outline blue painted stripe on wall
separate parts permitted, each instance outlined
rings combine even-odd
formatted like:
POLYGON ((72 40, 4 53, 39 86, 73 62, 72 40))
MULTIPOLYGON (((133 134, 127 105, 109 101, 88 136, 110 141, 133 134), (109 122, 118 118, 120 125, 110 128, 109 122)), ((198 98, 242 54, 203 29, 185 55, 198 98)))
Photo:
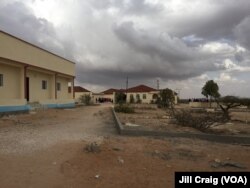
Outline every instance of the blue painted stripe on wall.
POLYGON ((26 105, 21 105, 23 106, 0 106, 0 112, 10 112, 25 111, 29 111, 30 110, 30 106, 26 105))
POLYGON ((49 108, 74 108, 75 107, 75 103, 68 103, 66 104, 46 104, 45 106, 49 108))
MULTIPOLYGON (((0 106, 0 113, 3 112, 14 112, 23 111, 27 111, 31 110, 31 107, 28 105, 24 105, 20 106, 0 106)), ((49 108, 73 108, 75 107, 75 103, 69 103, 65 104, 47 104, 43 106, 45 106, 49 108)))

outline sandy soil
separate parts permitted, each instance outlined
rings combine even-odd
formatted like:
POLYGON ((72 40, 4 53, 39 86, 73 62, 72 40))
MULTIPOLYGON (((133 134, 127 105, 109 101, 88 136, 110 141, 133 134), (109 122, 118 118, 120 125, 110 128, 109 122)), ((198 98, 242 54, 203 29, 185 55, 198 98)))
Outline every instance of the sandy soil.
MULTIPOLYGON (((200 131, 191 127, 184 127, 176 124, 175 120, 171 118, 170 114, 166 110, 155 108, 156 107, 149 108, 149 106, 141 106, 137 105, 135 109, 135 113, 133 114, 117 113, 119 119, 124 126, 134 126, 139 125, 138 127, 149 130, 155 130, 173 132, 189 132, 196 133, 200 132, 200 131)), ((235 135, 242 134, 246 135, 250 135, 250 112, 231 112, 232 121, 225 123, 218 123, 214 124, 208 132, 210 133, 235 135)))
POLYGON ((21 115, 0 119, 0 136, 1 140, 0 147, 0 187, 17 188, 45 187, 62 188, 95 187, 112 188, 123 187, 121 188, 134 187, 173 187, 175 171, 247 171, 250 167, 250 147, 237 145, 228 145, 215 143, 193 139, 157 139, 145 137, 136 138, 132 137, 126 137, 117 135, 114 125, 113 118, 109 107, 104 105, 97 107, 84 107, 71 110, 53 110, 39 111, 35 114, 21 115), (245 168, 228 167, 214 168, 210 165, 214 160, 219 161, 226 161, 237 162, 245 168), (86 151, 85 147, 95 141, 100 148, 100 152, 95 153, 86 151))

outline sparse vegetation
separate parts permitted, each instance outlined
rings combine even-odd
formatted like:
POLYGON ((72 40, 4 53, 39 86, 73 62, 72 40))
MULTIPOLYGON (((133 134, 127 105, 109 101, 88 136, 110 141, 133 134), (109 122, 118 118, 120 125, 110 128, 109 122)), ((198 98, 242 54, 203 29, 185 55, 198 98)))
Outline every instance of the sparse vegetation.
POLYGON ((121 92, 117 92, 119 93, 115 93, 115 103, 117 104, 121 104, 126 103, 126 94, 125 94, 121 92))
POLYGON ((140 95, 138 94, 136 94, 136 103, 140 104, 142 102, 140 98, 140 95))
POLYGON ((169 106, 172 110, 174 107, 174 100, 175 100, 173 91, 170 89, 167 88, 163 90, 160 93, 160 97, 157 98, 157 101, 156 101, 159 108, 169 108, 169 106))
POLYGON ((134 95, 132 93, 130 96, 130 102, 131 104, 135 103, 134 95))
POLYGON ((127 104, 118 104, 120 105, 116 105, 114 108, 116 112, 127 113, 134 113, 135 112, 133 107, 127 104))
POLYGON ((91 100, 91 96, 89 95, 84 95, 80 96, 80 102, 86 105, 90 105, 91 100))
POLYGON ((217 99, 216 100, 217 103, 221 109, 223 113, 225 118, 229 120, 231 119, 229 112, 230 109, 241 106, 246 105, 244 106, 249 106, 250 104, 250 99, 248 98, 241 98, 233 96, 227 96, 217 99))
POLYGON ((214 123, 219 122, 224 122, 225 120, 224 116, 220 113, 199 113, 197 114, 193 113, 189 110, 179 110, 181 111, 177 111, 174 116, 177 121, 178 124, 184 126, 188 127, 192 127, 201 131, 205 131, 213 125, 214 123))

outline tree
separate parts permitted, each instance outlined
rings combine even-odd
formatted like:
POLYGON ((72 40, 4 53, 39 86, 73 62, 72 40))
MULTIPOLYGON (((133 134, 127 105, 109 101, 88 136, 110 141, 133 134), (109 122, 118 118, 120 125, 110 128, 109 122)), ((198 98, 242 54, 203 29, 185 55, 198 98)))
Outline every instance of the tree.
POLYGON ((136 94, 136 103, 138 103, 138 104, 142 102, 140 98, 140 94, 136 94))
POLYGON ((223 113, 225 118, 228 120, 230 120, 229 110, 233 108, 238 107, 243 105, 248 106, 250 105, 250 99, 248 98, 241 98, 234 96, 226 96, 218 99, 216 99, 216 103, 218 104, 221 109, 223 113))
POLYGON ((135 101, 134 99, 134 95, 132 93, 130 96, 130 103, 132 103, 132 105, 135 101))
POLYGON ((81 103, 84 103, 86 105, 90 105, 91 97, 90 95, 81 95, 80 98, 81 103))
POLYGON ((115 103, 121 104, 126 103, 126 94, 125 94, 121 92, 117 92, 116 94, 115 92, 115 103))
POLYGON ((201 94, 202 93, 207 99, 209 96, 210 100, 209 100, 210 102, 210 108, 211 106, 211 101, 212 99, 216 99, 220 97, 219 88, 217 84, 217 82, 216 84, 213 80, 209 80, 209 82, 208 80, 204 86, 203 86, 201 94))
POLYGON ((160 95, 160 100, 159 98, 158 103, 160 102, 160 105, 164 108, 171 107, 173 109, 175 99, 174 92, 170 89, 166 88, 166 89, 161 90, 160 95))

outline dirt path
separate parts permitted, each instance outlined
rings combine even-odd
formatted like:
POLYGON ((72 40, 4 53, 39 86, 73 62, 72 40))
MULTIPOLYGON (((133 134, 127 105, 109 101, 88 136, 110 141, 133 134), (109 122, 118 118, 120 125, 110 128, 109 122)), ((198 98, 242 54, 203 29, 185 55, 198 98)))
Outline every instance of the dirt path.
POLYGON ((157 187, 174 187, 174 171, 249 171, 250 165, 250 146, 229 145, 203 141, 196 139, 177 139, 173 138, 165 139, 157 139, 146 137, 137 138, 121 136, 117 135, 110 107, 104 104, 103 106, 78 108, 69 110, 51 110, 40 111, 35 114, 18 115, 0 119, 0 188, 82 188, 86 187, 115 188, 119 187, 123 188, 140 187, 146 188, 157 187), (227 161, 239 164, 244 169, 232 167, 224 167, 214 168, 210 165, 215 161, 219 162, 227 161), (96 153, 86 152, 84 148, 91 142, 97 142, 100 148, 100 152, 96 153))
POLYGON ((86 107, 64 110, 48 109, 50 110, 41 110, 33 114, 28 114, 5 117, 0 120, 0 171, 0 187, 55 187, 62 187, 63 177, 62 173, 60 171, 60 164, 74 155, 76 148, 74 147, 80 144, 92 142, 102 143, 105 137, 106 137, 116 134, 113 120, 109 105, 101 105, 103 106, 91 107, 86 107))

